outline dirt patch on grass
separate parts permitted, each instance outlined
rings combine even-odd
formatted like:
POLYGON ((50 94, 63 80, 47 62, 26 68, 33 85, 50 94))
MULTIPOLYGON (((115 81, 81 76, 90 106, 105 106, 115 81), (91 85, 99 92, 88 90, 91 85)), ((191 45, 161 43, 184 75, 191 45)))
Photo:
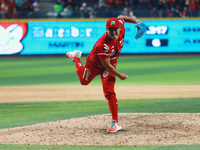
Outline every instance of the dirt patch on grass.
MULTIPOLYGON (((62 144, 71 145, 155 145, 178 144, 200 144, 200 126, 199 122, 200 118, 200 113, 191 114, 187 113, 178 113, 180 114, 170 113, 163 114, 155 113, 134 113, 124 114, 119 114, 119 120, 123 129, 116 133, 109 133, 105 131, 109 127, 108 123, 111 119, 111 115, 109 114, 70 119, 33 125, 28 126, 4 129, 0 130, 0 144, 27 144, 50 145, 64 145, 62 144)), ((38 86, 12 86, 8 87, 0 87, 0 103, 21 102, 59 101, 74 100, 103 100, 104 98, 101 86, 38 86)), ((161 86, 116 86, 116 91, 118 99, 131 99, 154 98, 167 98, 190 97, 200 97, 200 85, 180 85, 168 86, 165 85, 161 86)))
MULTIPOLYGON (((17 102, 31 102, 52 101, 63 101, 86 100, 104 100, 104 98, 102 86, 92 86, 87 86, 6 86, 0 87, 0 103, 17 102)), ((152 86, 145 85, 147 86, 137 85, 129 85, 125 86, 116 86, 115 88, 117 95, 117 99, 128 99, 161 98, 168 98, 189 97, 200 97, 200 85, 158 85, 152 86)))

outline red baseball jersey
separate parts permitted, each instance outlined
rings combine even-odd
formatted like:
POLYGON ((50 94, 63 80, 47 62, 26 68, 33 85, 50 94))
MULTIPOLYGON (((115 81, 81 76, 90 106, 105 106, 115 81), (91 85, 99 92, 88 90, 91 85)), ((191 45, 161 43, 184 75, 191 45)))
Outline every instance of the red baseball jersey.
POLYGON ((93 48, 93 49, 88 56, 94 63, 94 64, 98 65, 102 65, 100 59, 105 59, 110 57, 110 63, 112 64, 116 63, 117 59, 118 58, 123 46, 124 41, 125 31, 124 25, 125 21, 121 18, 118 19, 118 20, 120 24, 121 28, 120 35, 119 33, 119 38, 116 40, 112 40, 107 34, 107 32, 105 32, 103 36, 101 36, 95 44, 93 48))

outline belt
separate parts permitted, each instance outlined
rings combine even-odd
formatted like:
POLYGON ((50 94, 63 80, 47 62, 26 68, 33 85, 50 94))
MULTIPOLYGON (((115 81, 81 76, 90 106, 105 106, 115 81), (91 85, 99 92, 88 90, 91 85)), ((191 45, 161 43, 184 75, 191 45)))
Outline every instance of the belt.
POLYGON ((99 65, 97 64, 93 61, 92 60, 90 57, 88 57, 95 67, 101 68, 105 68, 104 67, 103 65, 99 65))

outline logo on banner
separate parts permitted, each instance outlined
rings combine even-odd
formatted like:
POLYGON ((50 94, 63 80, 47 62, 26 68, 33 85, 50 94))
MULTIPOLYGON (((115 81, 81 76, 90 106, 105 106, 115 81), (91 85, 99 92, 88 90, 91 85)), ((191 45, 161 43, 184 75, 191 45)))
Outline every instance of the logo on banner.
POLYGON ((0 23, 0 54, 15 54, 20 52, 23 48, 23 46, 21 42, 22 40, 25 36, 27 32, 27 24, 25 23, 0 23))
POLYGON ((163 46, 168 46, 168 39, 146 39, 146 46, 160 47, 163 46))

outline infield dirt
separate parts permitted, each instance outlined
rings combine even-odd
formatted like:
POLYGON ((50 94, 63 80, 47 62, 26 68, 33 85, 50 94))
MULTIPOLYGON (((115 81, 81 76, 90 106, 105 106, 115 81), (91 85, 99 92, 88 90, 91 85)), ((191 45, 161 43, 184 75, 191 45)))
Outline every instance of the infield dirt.
MULTIPOLYGON (((63 101, 86 100, 105 100, 103 93, 103 89, 102 86, 93 86, 87 85, 89 86, 4 86, 0 87, 0 103, 19 102, 31 102, 52 101, 63 101)), ((156 98, 167 98, 190 97, 200 97, 200 85, 134 85, 120 86, 116 85, 115 89, 118 99, 142 99, 147 98, 145 99, 156 98)))
MULTIPOLYGON (((200 113, 189 114, 187 113, 178 113, 180 114, 170 113, 163 114, 155 113, 133 113, 129 114, 119 113, 119 120, 122 126, 122 130, 116 133, 109 133, 105 131, 109 127, 108 123, 111 119, 111 115, 109 114, 70 119, 33 125, 28 126, 4 129, 0 130, 0 144, 27 144, 50 145, 64 145, 62 144, 71 145, 155 145, 178 144, 200 144, 200 122, 199 124, 200 117, 200 113)), ((101 86, 89 86, 85 87, 81 86, 18 86, 15 87, 12 86, 8 87, 0 87, 0 103, 17 102, 29 102, 75 100, 104 100, 104 98, 101 86)), ((200 85, 181 85, 167 86, 165 85, 161 86, 154 85, 156 86, 116 86, 116 91, 118 99, 130 99, 155 98, 194 97, 200 97, 200 85)))

